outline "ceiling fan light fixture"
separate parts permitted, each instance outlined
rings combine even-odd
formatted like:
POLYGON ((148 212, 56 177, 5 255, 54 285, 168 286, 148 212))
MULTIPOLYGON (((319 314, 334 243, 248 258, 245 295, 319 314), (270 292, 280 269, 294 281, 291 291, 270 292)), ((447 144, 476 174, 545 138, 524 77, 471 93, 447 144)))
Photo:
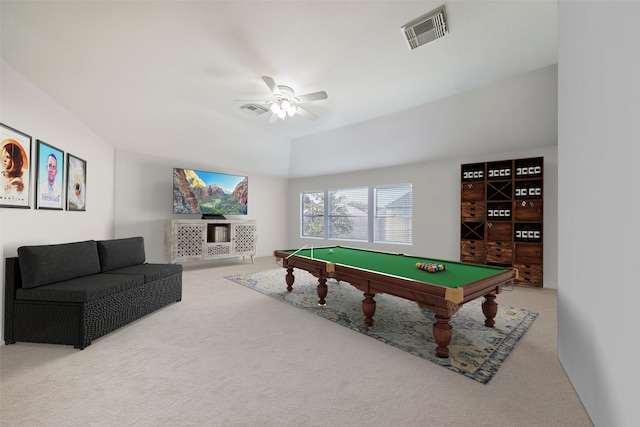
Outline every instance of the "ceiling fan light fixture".
POLYGON ((324 91, 319 91, 303 95, 296 97, 292 88, 284 85, 276 85, 275 81, 270 77, 266 76, 262 76, 262 78, 274 96, 274 100, 259 101, 266 106, 261 108, 267 113, 267 106, 272 114, 268 123, 272 123, 279 118, 284 120, 288 117, 301 116, 310 120, 314 120, 318 117, 302 106, 298 105, 310 102, 327 99, 327 93, 324 91))
POLYGON ((281 97, 276 100, 271 106, 270 108, 273 114, 284 120, 287 116, 292 117, 297 113, 298 107, 295 103, 295 98, 293 102, 285 97, 281 97))

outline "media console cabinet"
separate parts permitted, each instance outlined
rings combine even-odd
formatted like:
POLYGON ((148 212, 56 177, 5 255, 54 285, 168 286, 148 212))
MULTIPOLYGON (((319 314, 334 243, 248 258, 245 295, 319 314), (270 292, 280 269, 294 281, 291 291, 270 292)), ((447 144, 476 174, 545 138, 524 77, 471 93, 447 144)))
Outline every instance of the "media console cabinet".
POLYGON ((208 219, 196 219, 194 220, 172 220, 167 223, 165 237, 165 258, 171 263, 193 262, 232 257, 250 257, 252 262, 256 251, 256 243, 257 237, 255 220, 208 219))

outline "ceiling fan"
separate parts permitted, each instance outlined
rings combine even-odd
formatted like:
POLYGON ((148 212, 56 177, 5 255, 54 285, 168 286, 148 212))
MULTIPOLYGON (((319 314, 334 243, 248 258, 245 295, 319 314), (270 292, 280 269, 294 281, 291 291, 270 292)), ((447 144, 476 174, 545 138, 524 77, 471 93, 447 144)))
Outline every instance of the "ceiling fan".
POLYGON ((327 99, 329 95, 324 91, 319 91, 302 95, 296 96, 294 91, 291 87, 283 85, 277 85, 272 77, 262 75, 262 79, 267 85, 275 99, 259 101, 241 101, 244 102, 251 102, 268 106, 272 113, 268 123, 273 123, 279 118, 283 120, 287 117, 292 117, 297 114, 311 120, 316 120, 317 116, 304 108, 301 105, 309 102, 327 99))

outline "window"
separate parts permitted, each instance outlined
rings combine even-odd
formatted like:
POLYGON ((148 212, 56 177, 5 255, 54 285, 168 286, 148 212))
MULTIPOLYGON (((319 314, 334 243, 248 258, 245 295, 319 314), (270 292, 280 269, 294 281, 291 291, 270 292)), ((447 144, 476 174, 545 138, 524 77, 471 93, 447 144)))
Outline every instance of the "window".
POLYGON ((324 208, 324 191, 318 192, 309 192, 301 194, 302 218, 302 237, 317 237, 324 238, 324 219, 325 215, 324 208))
POLYGON ((301 193, 301 219, 302 229, 301 236, 328 239, 350 240, 385 243, 412 244, 412 184, 403 184, 401 185, 384 185, 373 188, 365 187, 342 189, 335 189, 301 193))
POLYGON ((332 190, 328 190, 328 238, 334 239, 357 240, 368 241, 368 213, 369 209, 368 202, 368 187, 361 188, 332 190))
POLYGON ((385 186, 379 186, 374 189, 375 206, 374 219, 375 223, 374 230, 374 242, 383 243, 399 243, 412 244, 412 184, 405 185, 385 186))

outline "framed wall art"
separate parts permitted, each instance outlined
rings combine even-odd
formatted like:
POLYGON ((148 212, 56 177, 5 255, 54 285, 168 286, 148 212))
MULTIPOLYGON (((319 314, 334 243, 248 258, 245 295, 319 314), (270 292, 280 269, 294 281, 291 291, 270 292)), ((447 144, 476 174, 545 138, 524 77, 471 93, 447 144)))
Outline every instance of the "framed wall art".
POLYGON ((67 210, 72 211, 85 211, 86 199, 86 161, 67 153, 67 194, 66 198, 67 202, 67 210))
POLYGON ((2 171, 0 178, 0 207, 25 208, 30 208, 30 185, 31 147, 32 137, 10 127, 0 123, 0 151, 2 171))
POLYGON ((37 140, 38 155, 36 199, 38 209, 52 209, 63 210, 63 194, 62 190, 63 186, 64 168, 64 152, 40 140, 37 140))

